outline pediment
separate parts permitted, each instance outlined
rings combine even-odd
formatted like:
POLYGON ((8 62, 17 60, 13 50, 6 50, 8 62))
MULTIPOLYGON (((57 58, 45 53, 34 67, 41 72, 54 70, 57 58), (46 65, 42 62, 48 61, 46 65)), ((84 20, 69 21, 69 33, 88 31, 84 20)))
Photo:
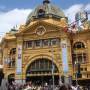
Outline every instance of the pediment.
POLYGON ((18 33, 25 35, 29 34, 33 34, 36 35, 34 34, 42 35, 48 32, 53 31, 58 31, 56 30, 63 32, 63 27, 61 27, 55 24, 49 22, 41 21, 36 21, 34 22, 30 25, 25 27, 25 28, 18 33))
POLYGON ((62 27, 58 24, 51 22, 50 22, 44 20, 40 20, 33 22, 29 25, 24 27, 23 29, 22 27, 22 31, 21 29, 17 35, 17 36, 21 36, 19 37, 24 36, 24 38, 28 39, 26 38, 30 39, 31 38, 35 39, 38 38, 42 38, 43 35, 43 38, 47 38, 48 37, 49 38, 58 37, 62 36, 60 37, 65 36, 67 36, 67 32, 64 31, 64 27, 62 24, 62 27))
POLYGON ((22 33, 27 34, 27 33, 30 34, 37 34, 40 29, 41 31, 41 29, 46 32, 48 28, 47 26, 51 26, 44 22, 36 22, 31 25, 27 27, 26 28, 26 29, 22 31, 22 33))

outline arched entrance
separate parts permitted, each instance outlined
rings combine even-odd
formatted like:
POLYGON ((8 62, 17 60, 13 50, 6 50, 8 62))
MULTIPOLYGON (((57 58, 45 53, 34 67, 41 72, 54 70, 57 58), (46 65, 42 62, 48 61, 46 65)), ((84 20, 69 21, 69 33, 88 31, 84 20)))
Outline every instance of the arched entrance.
POLYGON ((50 60, 44 58, 40 58, 36 60, 31 63, 28 67, 26 71, 26 82, 30 81, 35 84, 45 85, 43 84, 47 82, 48 84, 52 84, 52 77, 54 74, 54 78, 55 84, 58 84, 59 78, 59 71, 56 65, 50 60), (52 70, 54 66, 54 71, 53 72, 55 73, 52 74, 52 70))
POLYGON ((13 73, 11 74, 9 74, 8 77, 8 83, 10 83, 15 80, 15 74, 13 73))

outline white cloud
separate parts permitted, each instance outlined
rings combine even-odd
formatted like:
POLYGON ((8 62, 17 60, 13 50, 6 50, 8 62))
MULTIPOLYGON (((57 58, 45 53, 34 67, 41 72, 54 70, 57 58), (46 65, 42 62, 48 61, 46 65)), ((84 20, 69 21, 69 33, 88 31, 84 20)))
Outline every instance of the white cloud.
POLYGON ((28 15, 32 10, 30 9, 16 9, 6 12, 0 12, 0 35, 1 37, 1 34, 4 34, 2 33, 1 32, 6 32, 10 31, 10 29, 14 27, 16 25, 24 24, 28 15))
MULTIPOLYGON (((73 22, 75 19, 75 15, 78 11, 82 10, 86 10, 88 13, 90 10, 90 4, 85 5, 81 4, 76 4, 74 5, 73 5, 67 9, 63 11, 65 12, 65 14, 68 18, 70 22, 73 22)), ((89 18, 90 20, 90 16, 88 14, 89 18)))

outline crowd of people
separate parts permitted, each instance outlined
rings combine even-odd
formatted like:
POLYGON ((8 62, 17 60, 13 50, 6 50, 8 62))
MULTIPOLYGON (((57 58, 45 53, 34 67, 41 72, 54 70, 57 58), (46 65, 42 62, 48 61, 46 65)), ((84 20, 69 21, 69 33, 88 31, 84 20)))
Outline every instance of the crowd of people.
POLYGON ((42 85, 36 85, 30 82, 28 82, 24 84, 16 83, 15 80, 13 78, 9 80, 8 82, 5 79, 2 79, 2 82, 0 86, 0 90, 90 90, 90 89, 86 88, 86 87, 83 87, 78 85, 78 86, 73 86, 68 84, 63 84, 63 83, 59 85, 54 85, 54 87, 53 87, 53 85, 48 85, 48 83, 45 83, 43 86, 42 85), (53 89, 53 88, 55 88, 53 89))
POLYGON ((23 84, 17 83, 16 83, 14 78, 9 78, 8 80, 4 78, 4 74, 2 74, 4 73, 0 74, 0 90, 90 90, 90 88, 89 88, 82 86, 77 85, 75 86, 67 84, 61 83, 58 85, 56 85, 52 86, 54 85, 49 85, 49 84, 45 82, 43 85, 39 84, 35 84, 31 82, 30 81, 23 84))

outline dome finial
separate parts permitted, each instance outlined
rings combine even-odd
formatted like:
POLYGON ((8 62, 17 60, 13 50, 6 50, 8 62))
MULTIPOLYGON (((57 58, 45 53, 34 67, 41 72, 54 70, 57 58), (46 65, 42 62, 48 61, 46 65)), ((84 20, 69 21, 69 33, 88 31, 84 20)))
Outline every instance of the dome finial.
POLYGON ((48 0, 44 0, 43 3, 43 4, 47 3, 47 4, 51 2, 48 0))

